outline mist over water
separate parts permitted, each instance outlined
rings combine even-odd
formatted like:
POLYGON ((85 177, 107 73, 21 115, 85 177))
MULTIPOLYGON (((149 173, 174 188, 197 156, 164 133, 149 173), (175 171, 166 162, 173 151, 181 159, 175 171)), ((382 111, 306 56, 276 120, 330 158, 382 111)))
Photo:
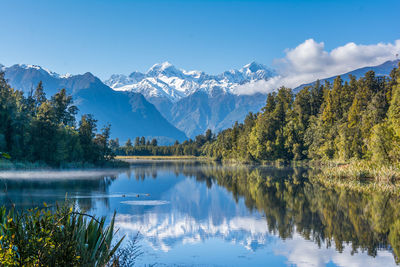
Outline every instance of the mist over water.
POLYGON ((141 238, 140 244, 143 254, 139 260, 138 265, 157 263, 161 265, 208 266, 324 266, 328 264, 335 266, 395 266, 400 245, 395 237, 399 234, 400 203, 397 199, 385 194, 365 194, 325 187, 308 179, 309 170, 297 168, 285 168, 230 166, 204 162, 182 161, 142 161, 133 163, 129 169, 113 170, 26 171, 0 171, 0 201, 8 207, 12 202, 19 208, 42 206, 44 201, 50 206, 67 198, 76 203, 79 208, 97 216, 110 216, 117 211, 116 224, 120 235, 127 235, 127 240, 139 231, 141 238))
POLYGON ((46 170, 24 171, 0 171, 0 179, 53 179, 51 180, 58 179, 72 179, 93 178, 97 179, 101 177, 113 175, 118 175, 121 171, 109 169, 111 170, 68 170, 52 171, 46 170))

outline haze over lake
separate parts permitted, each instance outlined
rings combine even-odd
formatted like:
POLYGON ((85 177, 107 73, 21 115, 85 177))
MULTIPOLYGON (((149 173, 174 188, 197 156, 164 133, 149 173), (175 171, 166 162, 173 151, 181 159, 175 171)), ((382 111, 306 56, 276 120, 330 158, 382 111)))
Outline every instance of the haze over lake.
POLYGON ((293 265, 302 266, 396 266, 396 250, 400 243, 394 238, 399 231, 393 219, 399 204, 397 200, 383 194, 369 195, 326 188, 307 179, 308 173, 305 169, 233 166, 189 161, 134 161, 129 169, 120 170, 42 171, 18 172, 0 172, 2 192, 0 198, 3 204, 14 203, 18 209, 64 201, 65 197, 75 201, 79 208, 97 216, 107 215, 109 219, 117 211, 116 224, 120 234, 132 238, 139 230, 142 255, 139 259, 139 265, 156 263, 160 266, 168 265, 185 266, 279 266, 293 265))

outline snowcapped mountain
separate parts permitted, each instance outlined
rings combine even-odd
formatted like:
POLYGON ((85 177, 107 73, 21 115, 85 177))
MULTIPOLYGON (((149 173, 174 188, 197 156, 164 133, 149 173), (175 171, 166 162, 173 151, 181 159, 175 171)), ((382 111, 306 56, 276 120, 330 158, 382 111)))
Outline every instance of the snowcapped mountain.
POLYGON ((75 104, 79 107, 79 115, 92 113, 98 121, 98 128, 101 129, 106 123, 111 123, 112 127, 112 138, 118 137, 122 141, 139 136, 144 136, 148 138, 158 138, 160 143, 171 143, 177 140, 182 140, 186 139, 186 135, 169 123, 160 113, 155 106, 148 102, 141 94, 135 93, 127 94, 113 90, 107 86, 99 79, 89 72, 81 75, 60 75, 39 66, 33 65, 15 65, 8 67, 0 67, 9 83, 14 88, 22 91, 26 93, 35 88, 41 80, 47 97, 49 97, 56 93, 59 89, 64 88, 73 96, 75 104))
POLYGON ((144 95, 146 99, 154 105, 169 122, 182 131, 189 137, 193 137, 210 129, 217 132, 231 126, 236 121, 243 121, 248 112, 257 112, 265 103, 266 95, 261 94, 243 95, 238 95, 235 90, 237 86, 261 80, 267 80, 277 75, 275 71, 261 64, 254 62, 248 64, 237 70, 229 70, 217 75, 211 75, 204 72, 195 70, 189 71, 179 69, 168 62, 153 65, 146 73, 134 72, 127 76, 115 74, 103 83, 118 91, 122 91, 129 95, 136 93, 144 95))
POLYGON ((16 64, 12 66, 10 67, 13 68, 18 68, 26 70, 35 70, 41 73, 42 74, 49 75, 55 78, 59 78, 63 76, 57 73, 53 72, 48 69, 37 65, 20 64, 16 64))
POLYGON ((267 80, 276 75, 275 71, 261 64, 254 62, 246 65, 239 70, 230 70, 218 75, 210 75, 200 71, 187 71, 178 69, 168 62, 160 64, 156 64, 149 69, 146 73, 132 72, 129 76, 116 74, 112 75, 108 80, 104 81, 105 84, 118 91, 124 91, 140 93, 147 98, 163 97, 173 102, 177 101, 196 92, 201 91, 211 95, 216 91, 220 91, 234 94, 236 86, 257 80, 267 80))

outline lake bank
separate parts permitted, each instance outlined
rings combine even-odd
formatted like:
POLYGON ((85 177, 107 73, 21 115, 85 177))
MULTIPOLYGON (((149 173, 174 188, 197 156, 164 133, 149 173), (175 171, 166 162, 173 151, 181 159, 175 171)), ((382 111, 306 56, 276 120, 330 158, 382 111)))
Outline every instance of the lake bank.
POLYGON ((318 167, 318 171, 309 177, 312 179, 317 180, 327 186, 335 186, 355 191, 372 192, 389 192, 400 196, 400 167, 397 165, 386 165, 368 161, 354 161, 349 163, 331 162, 325 162, 322 166, 318 167))
POLYGON ((115 158, 118 160, 195 160, 210 161, 214 161, 213 159, 205 157, 189 156, 116 156, 115 158))
POLYGON ((59 166, 52 166, 43 162, 36 162, 18 161, 14 161, 10 160, 0 159, 0 170, 32 170, 43 169, 47 170, 78 169, 97 169, 102 168, 100 169, 117 168, 128 168, 130 163, 120 160, 116 159, 102 162, 102 164, 96 164, 84 162, 70 162, 64 163, 59 166))

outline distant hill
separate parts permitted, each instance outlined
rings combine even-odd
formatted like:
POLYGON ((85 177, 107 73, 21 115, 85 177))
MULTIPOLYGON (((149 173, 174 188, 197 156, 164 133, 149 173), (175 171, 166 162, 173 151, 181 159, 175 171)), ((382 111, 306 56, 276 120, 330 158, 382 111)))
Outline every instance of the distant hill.
POLYGON ((64 88, 73 95, 75 103, 79 109, 79 114, 84 114, 88 113, 93 114, 98 121, 98 128, 103 127, 107 123, 111 123, 112 137, 118 137, 122 142, 130 138, 134 138, 137 136, 144 136, 148 138, 158 138, 160 143, 167 143, 186 139, 186 135, 177 129, 166 120, 160 113, 153 104, 149 103, 141 94, 133 93, 128 96, 127 94, 113 90, 96 77, 89 72, 82 75, 69 75, 61 76, 38 66, 28 65, 14 65, 10 67, 2 67, 6 78, 12 87, 23 91, 27 93, 36 87, 41 80, 48 98, 60 89, 64 88))
MULTIPOLYGON (((388 76, 393 69, 397 67, 400 61, 400 60, 395 60, 393 61, 387 61, 380 65, 374 66, 370 66, 357 69, 340 75, 344 82, 345 81, 349 81, 349 75, 354 75, 357 79, 365 75, 366 72, 371 71, 371 70, 375 72, 376 76, 388 76)), ((293 89, 294 93, 299 91, 303 88, 307 86, 313 85, 317 81, 314 81, 314 82, 306 84, 301 85, 293 89)), ((331 82, 331 84, 338 75, 336 75, 331 77, 323 79, 320 79, 320 82, 323 83, 327 81, 331 82)))

